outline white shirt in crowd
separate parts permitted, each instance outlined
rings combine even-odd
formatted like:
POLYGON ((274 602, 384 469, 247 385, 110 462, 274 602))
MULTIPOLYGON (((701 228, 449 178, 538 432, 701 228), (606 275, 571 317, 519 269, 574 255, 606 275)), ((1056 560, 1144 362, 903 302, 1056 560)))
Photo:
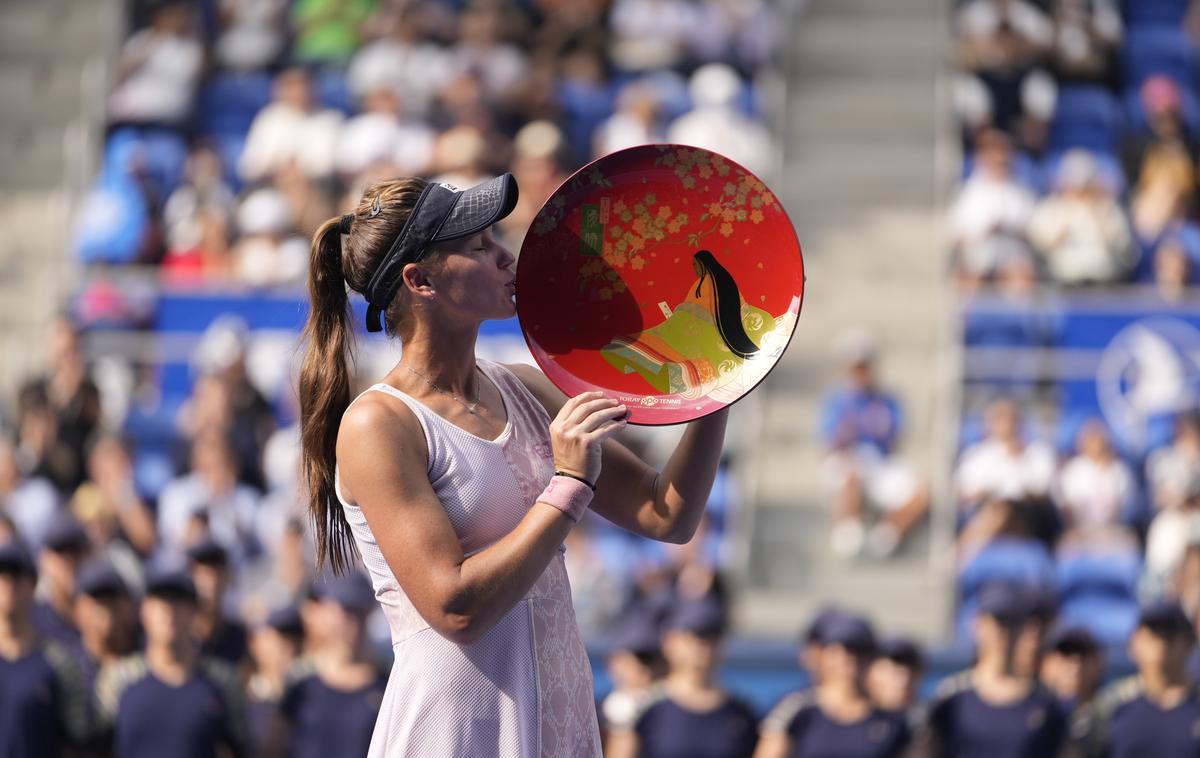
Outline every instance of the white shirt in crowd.
POLYGON ((122 59, 141 61, 125 79, 118 84, 109 101, 110 114, 113 119, 144 122, 179 123, 190 114, 194 94, 203 61, 203 48, 197 39, 157 33, 150 29, 145 29, 133 34, 122 49, 122 59))
POLYGON ((964 504, 973 505, 987 498, 1011 499, 1011 500, 1047 495, 1052 485, 1057 463, 1054 450, 1043 442, 1032 442, 1016 452, 1000 441, 986 439, 967 448, 962 455, 955 475, 957 492, 964 504))
POLYGON ((355 176, 379 162, 393 164, 401 175, 419 175, 427 169, 433 155, 435 135, 430 128, 417 121, 402 121, 398 116, 384 113, 363 113, 347 121, 337 143, 335 165, 338 172, 345 176, 355 176))
POLYGON ((348 84, 353 94, 359 98, 376 89, 387 88, 396 92, 404 104, 406 112, 417 116, 426 114, 434 97, 448 81, 453 70, 450 56, 436 45, 429 43, 410 44, 394 39, 382 39, 367 45, 354 56, 347 72, 348 84))
POLYGON ((1035 207, 1035 197, 1031 191, 1009 177, 998 177, 984 171, 975 171, 965 182, 949 213, 948 229, 952 242, 961 249, 968 249, 984 241, 990 236, 1000 231, 1019 233, 1023 232, 1035 207))
POLYGON ((60 506, 60 500, 56 490, 47 479, 39 477, 32 477, 21 482, 7 496, 0 498, 0 512, 12 520, 18 534, 34 554, 39 550, 45 536, 60 506))
POLYGON ((317 179, 331 175, 334 168, 335 152, 343 122, 342 114, 332 109, 304 111, 278 101, 267 106, 258 113, 252 123, 238 166, 239 174, 249 183, 270 177, 289 162, 295 161, 306 176, 317 179))
POLYGON ((1103 463, 1084 456, 1076 456, 1064 466, 1057 483, 1057 498, 1061 509, 1068 515, 1075 526, 1086 529, 1112 525, 1118 523, 1125 505, 1129 503, 1135 494, 1135 482, 1130 468, 1117 458, 1103 463))
POLYGON ((1091 202, 1067 196, 1049 196, 1039 204, 1030 220, 1029 236, 1034 245, 1042 252, 1051 276, 1057 281, 1065 283, 1106 282, 1120 280, 1133 264, 1132 233, 1124 212, 1114 199, 1102 199, 1091 202))
POLYGON ((208 530, 213 539, 227 549, 234 563, 240 563, 245 556, 247 545, 254 541, 256 533, 256 513, 259 497, 255 489, 238 483, 229 492, 216 496, 199 476, 193 473, 175 479, 167 484, 160 495, 158 507, 158 523, 162 546, 169 551, 182 552, 186 547, 189 523, 195 514, 204 514, 208 521, 208 530))

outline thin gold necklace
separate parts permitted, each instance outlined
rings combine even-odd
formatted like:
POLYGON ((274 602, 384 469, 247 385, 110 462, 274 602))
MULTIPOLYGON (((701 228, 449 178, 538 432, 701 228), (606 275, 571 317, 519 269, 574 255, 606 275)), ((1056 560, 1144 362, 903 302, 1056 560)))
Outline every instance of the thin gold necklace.
POLYGON ((470 414, 478 416, 479 401, 472 402, 468 404, 463 398, 442 388, 429 379, 427 376, 405 364, 400 364, 411 373, 421 379, 432 388, 439 393, 449 396, 453 400, 463 406, 470 414))

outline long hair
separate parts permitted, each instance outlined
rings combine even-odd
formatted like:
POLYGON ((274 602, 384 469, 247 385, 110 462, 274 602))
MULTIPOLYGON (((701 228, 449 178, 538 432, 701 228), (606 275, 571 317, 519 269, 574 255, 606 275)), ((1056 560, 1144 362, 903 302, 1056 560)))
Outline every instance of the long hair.
MULTIPOLYGON (((362 292, 390 245, 403 226, 427 181, 410 177, 377 183, 367 189, 360 200, 348 235, 341 235, 341 217, 326 220, 315 233, 311 249, 308 284, 311 309, 301 339, 306 345, 299 381, 302 468, 308 501, 308 512, 314 531, 318 572, 328 563, 336 574, 348 571, 356 551, 344 513, 338 503, 334 489, 337 438, 340 421, 351 400, 353 335, 347 287, 362 292)), ((384 312, 384 324, 388 334, 395 335, 407 309, 400 296, 384 312)))

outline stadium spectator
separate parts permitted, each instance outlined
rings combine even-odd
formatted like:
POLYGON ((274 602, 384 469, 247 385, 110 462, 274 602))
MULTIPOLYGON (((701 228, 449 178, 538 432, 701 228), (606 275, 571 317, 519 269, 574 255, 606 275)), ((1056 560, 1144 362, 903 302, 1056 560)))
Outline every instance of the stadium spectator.
POLYGON ((308 264, 308 246, 305 240, 296 233, 296 222, 286 196, 273 186, 265 186, 248 193, 241 201, 236 211, 236 225, 240 236, 232 250, 235 275, 238 281, 256 288, 288 284, 295 285, 306 275, 308 264))
POLYGON ((1057 89, 1053 78, 1041 67, 1054 43, 1054 23, 1037 4, 1021 0, 971 0, 958 5, 954 22, 957 34, 956 57, 960 75, 954 86, 955 109, 969 136, 987 127, 994 127, 1014 136, 1022 147, 1037 152, 1044 146, 1047 125, 1053 114, 1057 89))
POLYGON ((883 711, 909 715, 918 705, 920 688, 925 669, 922 651, 915 642, 903 637, 889 637, 880 641, 876 653, 867 670, 865 682, 867 692, 873 704, 883 711))
POLYGON ((1197 261, 1195 252, 1188 250, 1177 236, 1170 236, 1162 241, 1154 250, 1152 263, 1154 283, 1157 293, 1166 303, 1182 303, 1191 293, 1196 280, 1197 261))
POLYGON ((156 537, 153 512, 137 490, 128 447, 121 438, 106 432, 101 432, 90 442, 87 462, 88 478, 75 492, 69 503, 70 510, 83 525, 93 547, 127 570, 139 562, 140 557, 149 555, 155 547, 156 537))
POLYGON ((566 148, 564 137, 560 129, 549 121, 534 121, 520 128, 513 141, 512 172, 521 190, 516 207, 500 224, 507 245, 514 249, 520 249, 525 233, 531 226, 538 212, 554 192, 567 178, 561 167, 561 161, 566 148))
POLYGON ((60 511, 51 523, 45 535, 41 550, 38 555, 38 600, 33 609, 33 620, 40 636, 70 646, 79 645, 79 630, 75 622, 75 604, 76 583, 81 565, 88 555, 90 548, 88 536, 78 521, 69 512, 60 511))
POLYGON ((653 70, 678 68, 684 61, 687 53, 688 26, 693 22, 690 4, 679 0, 617 0, 613 4, 609 21, 611 28, 610 54, 615 66, 623 72, 643 72, 653 70))
POLYGON ((1036 667, 1043 633, 1043 622, 1036 614, 1036 601, 1028 590, 1007 584, 989 584, 980 592, 979 613, 973 626, 977 660, 972 668, 942 681, 929 707, 927 721, 918 739, 916 754, 924 756, 957 756, 980 755, 1028 758, 1040 758, 1057 755, 1067 736, 1067 719, 1054 695, 1038 684, 1036 667))
POLYGON ((39 635, 33 619, 34 590, 37 579, 33 562, 20 544, 12 541, 0 544, 0 753, 13 756, 57 756, 84 739, 88 729, 86 705, 87 697, 78 668, 68 646, 39 635))
POLYGON ((1010 136, 996 130, 985 130, 976 139, 973 168, 961 187, 950 209, 947 220, 947 231, 958 274, 965 284, 970 285, 990 277, 1001 262, 1001 251, 988 243, 995 237, 1022 239, 1035 205, 1035 194, 1015 177, 1013 170, 1014 156, 1010 136))
POLYGON ((757 740, 755 715, 748 705, 728 692, 715 680, 720 644, 727 628, 727 613, 713 596, 679 602, 671 610, 663 625, 662 646, 669 670, 659 692, 645 703, 631 729, 613 731, 607 748, 615 758, 630 758, 634 756, 682 755, 718 758, 751 755, 757 740))
POLYGON ((666 141, 665 127, 661 122, 661 105, 654 89, 646 82, 636 80, 622 87, 616 100, 616 111, 596 128, 592 140, 594 155, 601 156, 623 149, 639 145, 666 141))
POLYGON ((1014 500, 1048 496, 1053 483, 1057 462, 1053 449, 1045 443, 1038 441, 1026 442, 1023 437, 1019 407, 1012 399, 1002 397, 991 400, 985 411, 985 438, 964 450, 955 472, 955 488, 960 510, 969 514, 986 501, 996 499, 1014 500))
POLYGON ((1104 653, 1094 637, 1084 627, 1065 625, 1052 630, 1046 639, 1039 667, 1039 678, 1042 684, 1057 697, 1064 710, 1069 713, 1077 713, 1081 709, 1090 706, 1104 679, 1104 653))
POLYGON ((1180 494, 1180 501, 1172 507, 1160 511, 1154 518, 1147 533, 1145 548, 1145 583, 1154 591, 1161 592, 1170 587, 1172 579, 1179 570, 1189 545, 1200 542, 1200 476, 1193 476, 1180 494))
POLYGON ((23 475, 16 445, 8 435, 0 433, 0 514, 12 522, 20 539, 34 550, 40 549, 46 531, 59 506, 59 497, 53 485, 44 477, 23 475))
POLYGON ((667 137, 670 142, 718 151, 760 177, 772 177, 774 156, 769 132, 761 122, 739 111, 735 103, 741 94, 743 83, 738 73, 726 64, 709 63, 696 70, 689 79, 689 91, 694 109, 673 121, 668 128, 667 137))
MULTIPOLYGON (((1195 172, 1193 160, 1180 145, 1168 145, 1148 154, 1143 162, 1135 185, 1131 193, 1130 212, 1133 233, 1144 257, 1149 257, 1168 238, 1196 236, 1196 229, 1189 219, 1194 206, 1195 172)), ((1139 272, 1144 273, 1145 265, 1139 267, 1139 272)))
POLYGON ((343 125, 343 117, 338 111, 321 107, 314 99, 310 74, 303 67, 292 67, 280 72, 274 80, 272 102, 258 112, 247 134, 246 142, 238 162, 238 174, 248 183, 267 182, 289 164, 295 163, 304 175, 318 180, 330 177, 334 170, 336 149, 343 125))
POLYGON ((148 758, 168 755, 217 756, 224 749, 239 757, 250 755, 243 697, 234 670, 222 662, 202 657, 192 632, 197 599, 195 587, 184 571, 164 561, 152 565, 147 571, 146 594, 141 603, 140 618, 145 635, 145 650, 101 671, 96 687, 100 724, 112 726, 114 753, 125 758, 148 758))
POLYGON ((281 701, 277 719, 268 736, 264 755, 303 758, 337 754, 367 755, 377 715, 383 700, 387 677, 370 656, 367 649, 366 618, 376 607, 375 594, 365 577, 355 571, 345 576, 316 583, 313 589, 317 612, 307 617, 322 626, 318 637, 324 641, 306 662, 293 671, 281 701))
POLYGON ((1200 719, 1200 694, 1186 676, 1186 663, 1195 646, 1196 634, 1191 622, 1177 603, 1166 601, 1151 604, 1142 610, 1138 624, 1129 641, 1130 655, 1137 667, 1137 674, 1107 686, 1078 721, 1073 730, 1087 755, 1121 758, 1146 755, 1177 756, 1196 754, 1200 749, 1200 735, 1194 726, 1200 719))
POLYGON ((197 601, 193 624, 193 635, 200 644, 200 654, 237 666, 247 657, 247 627, 238 619, 230 616, 230 606, 237 605, 230 601, 231 578, 228 553, 222 546, 211 539, 204 539, 187 548, 188 572, 196 589, 197 601))
POLYGON ((458 18, 458 33, 456 43, 450 50, 451 68, 456 73, 469 73, 478 78, 482 86, 483 101, 491 106, 503 108, 528 71, 528 62, 522 49, 501 39, 505 4, 483 4, 466 5, 458 18))
POLYGON ((204 64, 204 49, 195 32, 195 19, 192 4, 179 0, 163 3, 154 13, 150 26, 134 33, 124 43, 117 64, 117 84, 109 99, 109 119, 111 123, 151 126, 182 127, 192 110, 194 93, 204 64))
POLYGON ((1086 530, 1115 525, 1128 515, 1138 493, 1133 472, 1114 449, 1109 432, 1101 420, 1093 419, 1082 425, 1076 439, 1076 455, 1063 466, 1055 486, 1055 498, 1067 528, 1086 530))
POLYGON ((1075 148, 1064 156, 1058 170, 1056 190, 1039 202, 1029 222, 1029 237, 1044 259, 1051 278, 1062 284, 1114 283, 1123 280, 1131 271, 1136 258, 1130 226, 1124 210, 1103 181, 1096 159, 1086 151, 1075 148))
POLYGON ((1056 79, 1060 82, 1081 82, 1108 85, 1115 81, 1117 54, 1123 41, 1124 26, 1118 1, 1110 0, 1053 0, 1048 4, 1054 26, 1054 39, 1050 62, 1056 79))
POLYGON ((380 89, 390 89, 400 97, 403 111, 421 119, 427 116, 436 94, 451 75, 450 55, 444 49, 430 40, 430 27, 436 23, 430 16, 439 12, 431 8, 408 4, 399 5, 386 4, 372 25, 380 36, 357 51, 347 71, 347 83, 354 96, 363 100, 370 92, 380 89))
POLYGON ((190 472, 167 483, 160 496, 158 511, 159 535, 165 550, 179 554, 206 536, 210 536, 228 551, 235 570, 256 550, 254 523, 259 496, 255 490, 238 482, 235 462, 230 446, 223 435, 207 432, 196 438, 192 444, 190 472))
POLYGON ((287 0, 218 0, 216 7, 218 27, 217 36, 213 44, 214 61, 219 67, 240 71, 255 71, 268 68, 282 56, 286 42, 287 0))
POLYGON ((206 143, 191 148, 186 162, 184 182, 169 196, 163 210, 167 249, 161 267, 163 275, 173 282, 190 282, 210 280, 227 280, 231 275, 228 236, 234 201, 233 191, 225 181, 219 155, 206 143))
POLYGON ((822 674, 812 690, 786 696, 763 720, 761 740, 754 754, 756 758, 785 758, 789 756, 815 756, 830 755, 883 758, 901 754, 910 739, 905 713, 885 710, 872 702, 866 690, 865 679, 870 661, 877 651, 874 631, 863 618, 843 614, 828 623, 824 630, 818 666, 822 674))
POLYGON ((1190 194, 1195 188, 1186 178, 1191 176, 1191 172, 1187 170, 1197 157, 1195 140, 1184 120, 1183 107, 1183 91, 1176 80, 1165 74, 1156 74, 1146 78, 1137 89, 1138 105, 1144 114, 1145 122, 1130 131, 1122 147, 1122 156, 1125 173, 1140 185, 1145 179, 1153 157, 1174 159, 1181 151, 1185 159, 1184 172, 1176 177, 1186 179, 1177 188, 1190 194))
POLYGON ((929 502, 927 489, 908 464, 896 452, 902 421, 901 410, 895 397, 878 386, 875 368, 877 349, 874 339, 863 332, 849 332, 839 338, 836 349, 845 373, 842 386, 825 396, 821 413, 821 434, 826 447, 825 475, 833 493, 833 523, 830 543, 836 554, 846 557, 857 555, 864 546, 873 557, 887 557, 894 552, 909 532, 925 515, 929 502), (878 517, 867 533, 871 511, 878 512, 878 517))
POLYGON ((1189 618, 1200 618, 1200 540, 1193 540, 1188 544, 1171 584, 1171 596, 1175 598, 1184 609, 1189 618))
POLYGON ((296 59, 306 63, 339 65, 347 62, 361 43, 363 28, 376 8, 377 0, 298 0, 292 3, 290 12, 293 36, 291 54, 296 59))
POLYGON ((405 114, 399 94, 390 87, 377 87, 363 95, 362 112, 346 122, 337 141, 334 156, 334 164, 343 181, 349 184, 353 178, 369 170, 385 170, 394 175, 420 174, 427 171, 433 158, 435 134, 429 127, 405 114))

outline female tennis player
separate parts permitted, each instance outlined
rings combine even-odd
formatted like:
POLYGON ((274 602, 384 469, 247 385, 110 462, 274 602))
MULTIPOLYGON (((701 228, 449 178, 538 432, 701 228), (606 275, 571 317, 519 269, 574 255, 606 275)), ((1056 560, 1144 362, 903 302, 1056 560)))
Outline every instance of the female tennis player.
POLYGON ((588 508, 635 534, 670 542, 686 542, 698 526, 715 475, 726 426, 726 409, 690 423, 662 472, 652 469, 612 437, 625 426, 626 408, 597 391, 566 398, 534 367, 501 365, 476 358, 475 345, 480 322, 514 316, 514 255, 494 240, 490 227, 513 210, 518 195, 515 180, 507 174, 467 190, 413 178, 382 182, 367 189, 353 214, 325 222, 313 240, 310 276, 311 310, 304 334, 307 345, 300 381, 304 472, 319 561, 346 572, 356 552, 362 558, 390 627, 395 659, 372 739, 369 756, 600 756, 591 671, 573 611, 563 557, 563 540, 588 508), (367 328, 400 338, 403 356, 384 377, 352 400, 348 354, 352 340, 346 285, 367 299, 367 328))

